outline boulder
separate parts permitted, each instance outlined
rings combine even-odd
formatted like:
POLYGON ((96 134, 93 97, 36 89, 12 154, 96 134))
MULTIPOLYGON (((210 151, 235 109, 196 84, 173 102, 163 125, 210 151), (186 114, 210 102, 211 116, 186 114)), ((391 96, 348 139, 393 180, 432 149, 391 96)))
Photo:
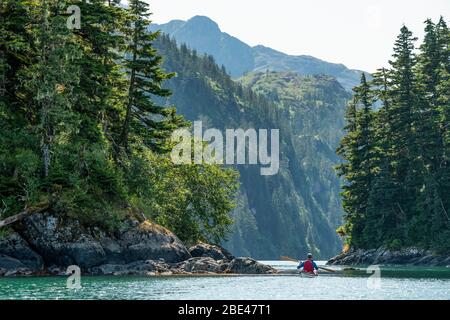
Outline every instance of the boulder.
POLYGON ((264 264, 260 263, 253 259, 245 257, 240 257, 234 259, 230 262, 226 271, 227 273, 246 274, 273 274, 277 273, 276 269, 264 264))
POLYGON ((156 260, 161 258, 168 262, 179 262, 190 258, 191 256, 182 242, 171 232, 169 230, 151 222, 146 221, 121 234, 118 239, 119 244, 122 248, 122 256, 127 262, 141 260, 156 260))
POLYGON ((180 269, 190 273, 219 273, 225 271, 221 266, 221 260, 217 261, 210 257, 193 257, 183 262, 178 265, 176 265, 176 269, 180 269))
POLYGON ((53 265, 47 268, 47 272, 52 275, 61 276, 66 276, 67 274, 67 267, 64 267, 53 265))
POLYGON ((32 270, 38 271, 42 270, 44 266, 44 262, 41 256, 31 249, 28 244, 17 232, 11 232, 0 240, 0 254, 2 254, 16 259, 20 261, 23 265, 32 270))
POLYGON ((92 275, 153 275, 165 273, 170 271, 169 265, 163 262, 151 260, 145 261, 137 261, 132 263, 126 264, 106 264, 99 266, 95 267, 90 270, 92 275))
POLYGON ((96 275, 148 275, 233 273, 240 274, 267 274, 276 273, 275 269, 249 258, 235 258, 226 250, 220 246, 201 243, 191 247, 189 251, 179 239, 171 232, 163 227, 148 221, 140 222, 136 219, 126 218, 116 232, 109 234, 95 227, 87 227, 82 225, 74 218, 56 215, 47 212, 30 215, 13 227, 15 231, 0 240, 0 276, 19 275, 44 272, 57 275, 64 275, 68 265, 78 265, 84 273, 96 275))
POLYGON ((33 273, 33 270, 25 266, 22 262, 17 259, 1 254, 0 255, 0 275, 6 277, 20 275, 29 275, 33 273))
POLYGON ((123 247, 119 243, 117 240, 107 236, 105 236, 100 238, 99 242, 103 249, 106 255, 106 260, 108 264, 125 264, 129 262, 123 253, 123 247))
POLYGON ((447 255, 436 255, 429 251, 412 247, 396 250, 392 250, 385 247, 381 247, 377 249, 370 249, 366 250, 360 249, 351 249, 348 251, 330 259, 327 263, 329 265, 372 265, 376 264, 391 265, 417 265, 438 266, 442 266, 446 265, 446 261, 450 261, 450 257, 447 255))
POLYGON ((74 264, 79 266, 84 272, 96 266, 111 264, 127 264, 138 261, 163 259, 168 262, 179 262, 190 258, 191 256, 181 241, 170 231, 158 225, 146 221, 141 223, 136 220, 130 219, 124 222, 121 230, 113 235, 108 235, 96 228, 84 228, 77 220, 70 218, 57 217, 49 213, 39 213, 25 218, 17 229, 16 242, 23 244, 29 243, 37 252, 34 257, 31 251, 25 253, 25 249, 17 251, 12 246, 10 251, 17 255, 21 252, 20 257, 28 257, 25 262, 30 266, 34 260, 34 265, 42 267, 44 261, 46 266, 68 266, 74 264))
POLYGON ((189 251, 192 257, 210 257, 215 260, 228 260, 230 261, 234 259, 234 255, 233 257, 230 252, 229 252, 225 249, 221 247, 216 245, 212 245, 204 243, 199 243, 189 248, 189 251))
POLYGON ((4 269, 7 271, 22 268, 26 268, 26 267, 20 260, 1 254, 0 255, 0 268, 4 269))
POLYGON ((11 269, 7 271, 4 275, 5 277, 18 276, 28 276, 33 274, 34 273, 33 270, 32 270, 28 268, 19 268, 15 269, 11 269))
POLYGON ((62 219, 46 213, 42 213, 32 215, 23 220, 19 233, 43 258, 47 265, 51 265, 66 266, 74 264, 79 266, 83 269, 104 263, 106 260, 106 255, 101 245, 88 231, 81 227, 78 221, 70 219, 62 219))

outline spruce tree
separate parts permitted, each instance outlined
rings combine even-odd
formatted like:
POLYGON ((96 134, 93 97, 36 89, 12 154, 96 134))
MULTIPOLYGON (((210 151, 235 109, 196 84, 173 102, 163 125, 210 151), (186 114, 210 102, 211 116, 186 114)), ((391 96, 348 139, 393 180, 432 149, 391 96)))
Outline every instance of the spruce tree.
POLYGON ((397 39, 394 46, 394 60, 389 62, 392 67, 391 74, 393 101, 390 111, 390 115, 392 127, 392 137, 394 142, 392 155, 394 179, 398 181, 399 190, 398 197, 395 202, 395 206, 397 210, 398 221, 398 225, 401 229, 398 235, 400 241, 404 243, 408 237, 408 230, 407 223, 414 214, 414 207, 413 202, 417 195, 418 191, 423 186, 423 178, 421 175, 423 171, 423 163, 420 154, 415 127, 420 120, 418 110, 418 99, 417 80, 414 71, 416 64, 416 57, 414 51, 414 43, 417 39, 412 34, 406 26, 403 26, 397 39))
POLYGON ((407 174, 409 161, 417 154, 415 141, 414 126, 417 114, 417 100, 416 81, 414 73, 414 68, 416 64, 416 58, 414 52, 414 42, 418 38, 414 38, 411 31, 405 26, 403 26, 395 43, 393 56, 394 60, 390 61, 392 68, 390 73, 392 90, 392 104, 389 110, 389 116, 391 120, 393 138, 396 142, 395 148, 396 152, 395 157, 397 174, 402 182, 407 174))
POLYGON ((151 44, 159 36, 158 32, 152 33, 148 29, 150 23, 148 19, 150 15, 148 6, 145 2, 137 0, 130 0, 129 9, 131 17, 129 27, 126 31, 127 41, 128 41, 126 50, 127 60, 125 64, 129 77, 128 91, 125 116, 123 122, 120 140, 120 145, 129 153, 130 132, 139 132, 144 138, 139 142, 148 145, 154 150, 161 151, 165 149, 164 141, 174 129, 183 124, 182 118, 176 115, 174 108, 159 106, 151 98, 158 97, 167 97, 171 94, 169 90, 162 88, 163 81, 172 78, 174 74, 165 72, 160 68, 161 58, 151 44))
POLYGON ((438 104, 440 123, 440 128, 443 142, 442 159, 439 165, 438 174, 438 188, 436 191, 435 200, 440 211, 439 215, 436 215, 433 220, 434 222, 433 231, 436 231, 441 226, 441 233, 435 233, 434 241, 437 246, 449 251, 450 249, 450 218, 450 187, 450 28, 448 28, 443 18, 441 18, 438 24, 438 40, 441 53, 441 75, 437 90, 438 92, 438 104))
POLYGON ((440 81, 441 69, 440 57, 441 53, 439 46, 436 27, 432 21, 428 19, 425 23, 426 24, 424 41, 420 47, 420 53, 418 57, 417 73, 418 91, 418 114, 420 118, 416 123, 416 128, 417 142, 421 158, 425 161, 425 165, 430 167, 426 170, 434 175, 441 161, 442 137, 439 130, 438 95, 438 85, 440 81))
POLYGON ((337 153, 348 161, 338 167, 339 174, 347 179, 348 184, 343 187, 343 205, 348 215, 347 220, 346 232, 351 231, 352 236, 351 241, 356 245, 365 246, 364 238, 363 234, 365 227, 366 214, 368 199, 374 176, 374 163, 373 158, 375 149, 374 147, 373 114, 371 109, 373 102, 372 92, 364 74, 361 75, 361 85, 354 88, 355 95, 353 100, 349 105, 347 113, 347 126, 348 134, 342 141, 337 153))
POLYGON ((88 1, 76 2, 82 13, 81 29, 74 29, 73 33, 77 36, 77 41, 82 44, 83 58, 81 65, 80 85, 75 88, 78 96, 75 106, 76 110, 83 115, 80 125, 80 135, 87 141, 95 138, 97 143, 109 143, 113 151, 113 155, 117 159, 120 147, 119 140, 122 124, 121 117, 126 99, 127 83, 123 70, 123 58, 126 41, 124 33, 129 16, 128 12, 119 6, 116 1, 109 1, 107 6, 104 0, 92 0, 88 1))
POLYGON ((78 131, 75 117, 71 109, 76 97, 73 93, 73 88, 79 84, 79 75, 78 60, 81 55, 80 47, 73 42, 71 33, 66 26, 66 20, 60 13, 60 0, 42 0, 35 8, 39 14, 35 22, 35 32, 31 35, 36 44, 37 51, 33 64, 24 70, 24 87, 32 93, 37 115, 39 120, 35 127, 41 138, 41 145, 44 176, 48 177, 49 173, 54 144, 58 142, 59 135, 64 131, 66 135, 73 130, 78 131))
POLYGON ((450 106, 449 31, 442 17, 436 26, 430 19, 425 22, 425 37, 417 57, 414 52, 414 43, 415 39, 406 27, 402 28, 395 44, 393 59, 390 70, 382 69, 375 73, 368 96, 372 96, 383 104, 379 110, 371 114, 372 120, 366 122, 363 93, 368 90, 364 82, 355 89, 355 107, 359 101, 363 104, 350 110, 353 116, 347 119, 349 132, 342 142, 338 153, 346 160, 338 173, 346 178, 347 183, 343 188, 343 202, 346 213, 346 228, 352 244, 357 247, 378 247, 384 245, 397 250, 404 246, 415 246, 442 252, 450 251, 450 219, 448 214, 450 186, 448 123, 450 106), (364 153, 364 141, 373 141, 367 145, 372 152, 364 153), (369 187, 365 176, 368 172, 372 172, 369 187), (372 123, 371 130, 363 130, 366 123, 372 123), (367 198, 361 194, 364 185, 368 193, 367 198))

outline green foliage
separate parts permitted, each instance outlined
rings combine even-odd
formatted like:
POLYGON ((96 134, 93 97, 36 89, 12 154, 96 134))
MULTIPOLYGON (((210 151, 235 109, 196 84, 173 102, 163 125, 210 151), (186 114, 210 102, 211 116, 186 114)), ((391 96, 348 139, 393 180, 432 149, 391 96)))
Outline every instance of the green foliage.
POLYGON ((175 71, 178 75, 165 83, 173 93, 169 101, 177 106, 178 111, 189 120, 202 120, 204 128, 226 129, 231 128, 280 129, 280 169, 277 175, 264 177, 260 175, 258 166, 236 166, 240 173, 240 186, 237 206, 232 215, 235 222, 232 228, 232 236, 224 245, 237 255, 249 255, 259 258, 272 258, 284 254, 294 256, 302 255, 309 251, 326 258, 336 253, 343 245, 334 231, 340 222, 342 211, 339 199, 339 179, 334 175, 333 167, 339 160, 334 151, 339 139, 343 134, 343 106, 351 96, 334 78, 323 76, 306 77, 290 72, 251 73, 236 82, 232 81, 224 69, 218 66, 210 56, 198 54, 182 44, 178 46, 174 40, 163 34, 155 43, 164 58, 164 69, 175 71))
POLYGON ((393 240, 389 243, 388 248, 392 250, 400 250, 402 247, 402 241, 398 239, 395 239, 393 240))
POLYGON ((234 171, 216 166, 178 167, 171 163, 166 152, 171 131, 186 123, 173 107, 160 107, 154 102, 157 97, 169 97, 170 91, 161 88, 162 83, 172 75, 161 68, 161 58, 152 44, 158 34, 148 31, 148 7, 143 1, 131 1, 129 10, 122 8, 115 1, 35 0, 3 0, 0 5, 0 30, 2 38, 0 45, 0 215, 4 218, 43 201, 49 201, 56 213, 76 218, 84 225, 97 226, 109 231, 115 230, 127 214, 140 212, 180 233, 181 238, 188 241, 207 240, 219 242, 226 237, 231 220, 229 212, 233 209, 237 177, 234 171), (82 15, 81 29, 67 29, 64 12, 70 4, 80 5, 82 15))
POLYGON ((150 24, 148 6, 145 2, 137 0, 131 0, 129 4, 130 19, 128 28, 124 28, 129 40, 126 49, 127 56, 125 64, 129 80, 126 113, 120 139, 120 145, 129 153, 129 136, 130 130, 138 131, 140 136, 146 138, 140 142, 145 143, 155 150, 168 150, 164 142, 173 130, 185 124, 180 116, 175 115, 175 108, 162 107, 155 104, 149 97, 166 97, 170 96, 170 91, 161 87, 162 82, 173 77, 174 73, 166 73, 159 67, 162 58, 157 53, 152 43, 158 36, 158 32, 153 33, 148 31, 150 24))
POLYGON ((448 115, 450 108, 448 80, 449 60, 449 30, 442 17, 437 25, 430 20, 425 21, 425 37, 418 53, 415 53, 414 38, 409 30, 403 25, 395 44, 393 59, 390 70, 382 69, 375 73, 370 86, 363 78, 360 86, 355 88, 355 97, 353 103, 349 105, 347 121, 347 136, 342 139, 338 154, 346 160, 338 169, 338 173, 346 179, 343 194, 343 205, 346 212, 345 229, 348 243, 356 247, 375 248, 384 245, 396 250, 409 245, 448 253, 450 245, 450 219, 448 214, 450 207, 450 197, 448 145, 448 115), (369 111, 376 99, 383 105, 377 112, 369 111))

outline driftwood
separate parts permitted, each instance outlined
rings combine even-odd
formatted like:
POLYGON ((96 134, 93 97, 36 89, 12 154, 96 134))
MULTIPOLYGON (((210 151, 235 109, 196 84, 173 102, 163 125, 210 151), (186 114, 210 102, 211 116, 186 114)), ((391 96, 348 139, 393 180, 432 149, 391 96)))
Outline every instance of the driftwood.
POLYGON ((443 203, 442 199, 440 199, 440 203, 444 213, 445 213, 445 215, 448 221, 450 221, 450 218, 447 212, 443 203))
POLYGON ((25 209, 25 210, 15 215, 9 217, 1 221, 0 222, 0 228, 7 226, 23 219, 28 216, 32 214, 41 212, 46 210, 49 208, 49 204, 50 203, 46 202, 33 207, 25 209))

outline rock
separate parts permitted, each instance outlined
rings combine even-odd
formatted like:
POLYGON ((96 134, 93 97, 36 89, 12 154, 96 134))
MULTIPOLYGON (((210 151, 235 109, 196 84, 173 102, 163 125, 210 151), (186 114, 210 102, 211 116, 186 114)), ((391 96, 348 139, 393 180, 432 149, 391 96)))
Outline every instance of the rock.
POLYGON ((128 269, 127 265, 107 264, 106 264, 94 267, 89 272, 93 275, 114 275, 127 274, 131 271, 128 269))
POLYGON ((7 256, 2 254, 0 254, 0 268, 4 269, 8 272, 10 270, 15 270, 21 268, 26 268, 26 266, 19 260, 12 257, 7 256))
POLYGON ((447 255, 436 255, 429 251, 413 247, 406 248, 399 250, 391 250, 385 247, 381 247, 377 249, 361 250, 363 249, 351 249, 334 257, 327 262, 327 265, 373 265, 377 264, 392 265, 417 265, 438 266, 442 266, 446 264, 446 261, 450 261, 450 257, 447 255))
POLYGON ((215 260, 210 257, 193 257, 183 262, 176 266, 177 269, 180 269, 190 273, 201 273, 210 272, 219 273, 223 271, 219 262, 215 260))
POLYGON ((5 277, 16 276, 20 276, 29 275, 33 274, 33 271, 31 269, 24 267, 26 268, 22 268, 12 269, 8 271, 4 274, 5 277))
POLYGON ((123 249, 121 245, 119 244, 117 240, 105 236, 99 240, 100 244, 102 247, 105 253, 107 262, 110 264, 125 264, 128 262, 125 258, 123 254, 123 249))
POLYGON ((226 271, 227 273, 246 274, 274 274, 278 272, 275 269, 267 265, 260 263, 253 259, 244 257, 234 258, 230 263, 226 271))
POLYGON ((33 270, 32 270, 26 266, 20 261, 17 259, 1 254, 0 255, 0 275, 6 277, 20 275, 29 275, 33 273, 33 270))
POLYGON ((101 245, 94 237, 81 227, 78 221, 69 219, 60 219, 48 214, 43 213, 32 215, 23 220, 19 234, 30 244, 31 244, 42 257, 47 265, 54 264, 60 266, 66 266, 74 264, 80 266, 80 268, 87 268, 101 264, 106 261, 106 255, 101 245))
POLYGON ((139 260, 156 260, 161 258, 170 263, 183 261, 190 258, 191 256, 182 242, 171 232, 161 226, 146 221, 121 234, 118 240, 122 248, 127 248, 121 252, 127 262, 139 260))
POLYGON ((171 232, 163 227, 148 221, 140 222, 135 219, 129 218, 123 221, 120 227, 112 234, 108 234, 96 227, 84 227, 75 219, 63 216, 56 216, 48 212, 30 215, 14 226, 15 232, 0 240, 0 276, 23 275, 32 273, 39 274, 43 272, 56 275, 64 275, 68 265, 78 265, 84 274, 101 275, 149 275, 238 273, 243 274, 267 274, 276 273, 275 269, 249 258, 235 258, 225 249, 219 246, 200 243, 191 247, 189 251, 179 239, 171 232))
POLYGON ((221 247, 216 245, 212 245, 204 243, 199 243, 189 248, 189 251, 192 257, 210 257, 215 260, 228 260, 230 261, 234 259, 234 256, 233 256, 225 249, 221 247))
POLYGON ((163 261, 159 260, 158 261, 152 260, 148 260, 143 263, 146 265, 146 270, 154 271, 159 272, 164 272, 166 271, 171 267, 163 261))
POLYGON ((2 254, 14 258, 18 260, 24 265, 28 268, 37 271, 42 270, 44 266, 44 262, 41 256, 31 249, 28 244, 17 232, 12 232, 0 240, 0 254, 2 254))
POLYGON ((91 274, 96 275, 148 275, 152 273, 156 275, 170 271, 170 266, 162 262, 158 261, 150 260, 145 261, 137 261, 132 263, 126 264, 106 264, 92 268, 90 271, 91 274))
POLYGON ((450 266, 450 257, 446 258, 442 263, 442 265, 447 267, 448 269, 450 266))
POLYGON ((67 268, 65 267, 61 267, 53 265, 54 266, 51 266, 47 269, 48 273, 52 274, 53 275, 61 276, 65 276, 67 268))
MULTIPOLYGON (((190 258, 191 256, 181 241, 170 231, 160 226, 147 221, 140 223, 136 220, 129 219, 124 222, 121 232, 114 235, 107 235, 96 228, 91 229, 82 227, 76 219, 55 217, 47 212, 33 215, 23 220, 18 228, 17 243, 29 244, 39 253, 32 257, 32 251, 20 255, 28 258, 27 263, 31 265, 34 257, 34 265, 42 267, 44 261, 46 265, 66 266, 74 264, 79 266, 84 273, 93 267, 108 264, 127 264, 137 261, 153 260, 162 259, 168 262, 179 262, 190 258)), ((16 254, 20 254, 10 245, 12 251, 16 254)))

